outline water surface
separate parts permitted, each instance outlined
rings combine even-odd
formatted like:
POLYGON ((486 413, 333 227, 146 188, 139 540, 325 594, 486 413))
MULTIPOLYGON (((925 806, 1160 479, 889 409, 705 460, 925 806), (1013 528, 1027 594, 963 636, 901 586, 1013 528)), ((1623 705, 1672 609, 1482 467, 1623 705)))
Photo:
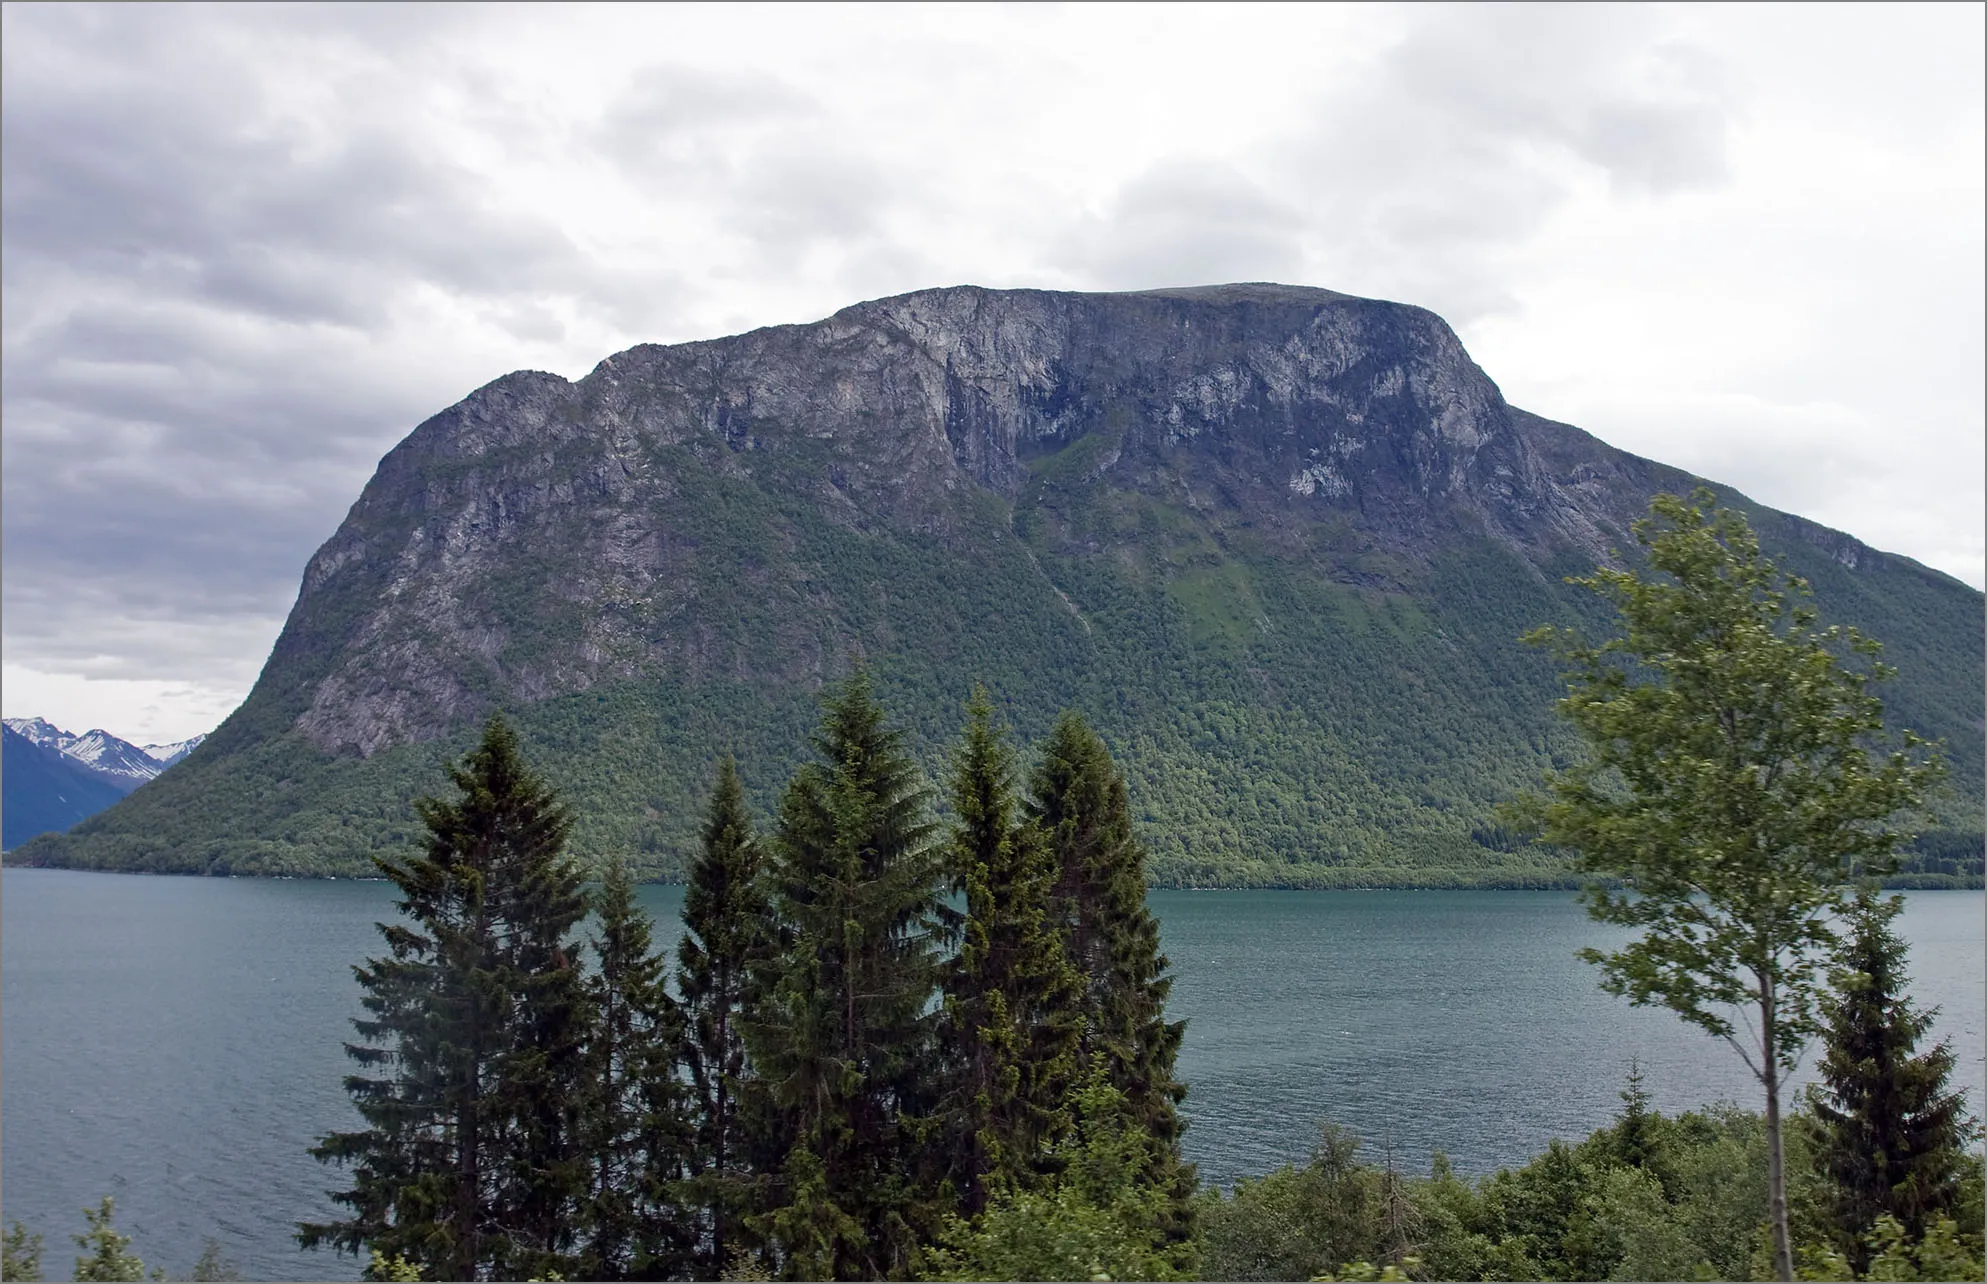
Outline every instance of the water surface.
MULTIPOLYGON (((289 1237, 296 1221, 337 1216, 325 1193, 345 1177, 304 1154, 321 1133, 359 1126, 340 1083, 350 1068, 340 1049, 360 1008, 351 966, 383 950, 374 922, 393 916, 393 887, 381 882, 175 878, 9 869, 0 876, 0 1215, 43 1233, 46 1272, 66 1277, 84 1205, 114 1194, 119 1225, 148 1264, 185 1276, 211 1234, 251 1279, 354 1279, 353 1259, 297 1251, 289 1237)), ((1588 922, 1570 894, 1510 892, 1153 893, 1175 981, 1169 1014, 1190 1021, 1177 1068, 1188 1083, 1186 1149, 1205 1179, 1225 1184, 1304 1156, 1321 1118, 1348 1124, 1417 1172, 1439 1146, 1466 1172, 1522 1161, 1555 1136, 1579 1136, 1609 1119, 1630 1058, 1639 1057, 1658 1105, 1667 1111, 1757 1095, 1735 1053, 1660 1012, 1636 1010, 1600 992, 1572 950, 1621 938, 1588 922)), ((1978 1108, 1983 1072, 1983 893, 1912 893, 1902 922, 1920 1002, 1944 1005, 1936 1032, 1951 1036, 1978 1108)), ((670 945, 680 930, 681 888, 649 886, 640 895, 670 945)))

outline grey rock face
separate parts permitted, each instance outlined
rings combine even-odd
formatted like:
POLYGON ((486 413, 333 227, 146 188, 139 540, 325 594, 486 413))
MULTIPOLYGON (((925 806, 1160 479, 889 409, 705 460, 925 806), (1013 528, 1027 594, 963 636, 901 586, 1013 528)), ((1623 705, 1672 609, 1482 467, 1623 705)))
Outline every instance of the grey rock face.
MULTIPOLYGON (((1081 480, 1214 512, 1272 543, 1298 547, 1323 523, 1335 523, 1410 561, 1456 530, 1486 533, 1536 562, 1565 551, 1602 559, 1655 489, 1688 485, 1682 474, 1610 449, 1581 431, 1512 409, 1438 316, 1418 308, 1296 287, 1260 284, 1114 294, 943 288, 858 304, 817 323, 614 354, 576 383, 538 371, 506 375, 421 425, 386 457, 338 532, 310 560, 294 612, 263 679, 320 747, 361 754, 431 735, 501 700, 543 698, 672 664, 694 671, 749 663, 709 645, 698 605, 717 575, 736 576, 746 591, 806 597, 809 587, 772 546, 758 564, 716 569, 701 561, 700 516, 669 461, 686 459, 848 528, 940 541, 959 539, 975 502, 1020 500, 1039 462, 1090 439, 1081 480)), ((748 662, 789 677, 820 655, 773 648, 748 662)), ((1852 539, 1814 528, 1847 567, 1872 556, 1852 539)))

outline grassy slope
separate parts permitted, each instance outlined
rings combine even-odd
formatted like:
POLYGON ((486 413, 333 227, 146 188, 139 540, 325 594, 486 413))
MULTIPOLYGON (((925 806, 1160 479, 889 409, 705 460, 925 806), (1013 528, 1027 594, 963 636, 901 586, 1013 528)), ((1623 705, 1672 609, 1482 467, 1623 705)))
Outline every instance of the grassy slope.
MULTIPOLYGON (((1570 563, 1543 576, 1490 540, 1462 538, 1424 569, 1342 547, 1323 529, 1308 552, 1279 551, 1141 493, 1086 487, 1076 449, 1037 464, 1039 480, 1015 509, 987 494, 973 498, 962 529, 943 541, 845 529, 749 483, 718 477, 687 456, 670 461, 697 516, 697 614, 716 657, 764 648, 816 657, 829 675, 858 647, 929 771, 941 772, 971 682, 985 681, 1024 740, 1039 739, 1062 707, 1080 708, 1106 736, 1127 773, 1158 883, 1195 886, 1545 885, 1565 880, 1548 858, 1499 842, 1490 809, 1576 748, 1549 710, 1559 686, 1548 662, 1515 642, 1534 623, 1598 616, 1556 577, 1587 569, 1570 563), (1325 567, 1404 579, 1410 590, 1388 593, 1334 582, 1325 567), (740 570, 776 565, 798 573, 771 579, 740 570)), ((370 854, 404 851, 417 834, 411 797, 443 787, 442 760, 466 750, 476 730, 359 759, 327 757, 285 729, 296 695, 269 688, 184 763, 62 839, 41 839, 9 859, 92 867, 200 873, 367 874, 370 854)), ((804 750, 816 714, 811 682, 744 681, 716 663, 534 703, 513 711, 532 757, 577 804, 582 852, 629 851, 649 876, 680 875, 718 752, 733 752, 763 815, 804 750)), ((1950 740, 1956 790, 1943 812, 1949 830, 1978 832, 1980 785, 1978 599, 1913 575, 1857 576, 1799 543, 1785 547, 1788 565, 1814 579, 1828 616, 1868 626, 1909 677, 1892 692, 1893 721, 1950 740)), ((548 568, 514 564, 479 591, 515 605, 513 662, 556 657, 572 626, 542 587, 548 568)))

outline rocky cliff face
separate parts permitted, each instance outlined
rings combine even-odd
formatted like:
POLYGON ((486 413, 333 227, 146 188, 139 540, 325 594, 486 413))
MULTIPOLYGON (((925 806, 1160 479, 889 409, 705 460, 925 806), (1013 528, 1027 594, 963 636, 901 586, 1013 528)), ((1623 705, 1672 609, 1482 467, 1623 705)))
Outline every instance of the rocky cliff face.
MULTIPOLYGON (((1292 286, 1239 285, 1107 295, 950 288, 861 303, 818 323, 612 355, 576 384, 538 371, 505 376, 428 421, 386 457, 345 524, 307 567, 296 617, 332 611, 347 629, 301 648, 296 620, 273 661, 317 668, 295 723, 322 748, 363 753, 431 735, 494 702, 542 698, 687 657, 697 640, 669 626, 691 615, 699 538, 666 457, 687 455, 718 474, 778 489, 853 531, 879 526, 936 540, 953 539, 976 491, 1022 501, 1033 462, 1089 440, 1085 481, 1181 504, 1295 549, 1322 523, 1351 523, 1365 543, 1418 559, 1452 529, 1478 528, 1535 561, 1563 552, 1602 558, 1651 491, 1682 476, 1609 449, 1581 432, 1511 409, 1440 318, 1421 309, 1292 286), (538 595, 573 621, 572 645, 548 664, 511 654, 518 624, 489 599, 497 593, 538 595), (564 572, 548 583, 510 584, 517 561, 554 553, 564 572)), ((791 675, 791 662, 706 656, 743 673, 791 675)), ((1838 535, 1848 566, 1868 551, 1838 535)))
MULTIPOLYGON (((1438 316, 1412 307, 1272 284, 1115 294, 940 289, 862 303, 817 323, 614 354, 577 383, 537 371, 506 375, 422 424, 386 457, 339 530, 309 562, 296 606, 251 698, 183 765, 32 859, 120 868, 343 873, 408 841, 410 793, 436 786, 440 763, 491 709, 508 711, 577 806, 582 847, 632 851, 647 873, 679 871, 713 756, 731 751, 764 805, 802 750, 818 686, 863 654, 927 763, 940 763, 970 683, 986 681, 1022 735, 1040 735, 1062 707, 1083 708, 1122 755, 1159 876, 1190 884, 1325 886, 1447 878, 1534 881, 1536 856, 1503 844, 1491 809, 1569 749, 1550 711, 1559 680, 1517 637, 1538 622, 1576 619, 1584 604, 1561 581, 1624 547, 1652 492, 1689 489, 1694 479, 1508 405, 1438 316)), ((1824 614, 1875 629, 1904 673, 1891 707, 1900 724, 1950 738, 1964 797, 1980 790, 1981 595, 1931 571, 1727 493, 1789 567, 1815 580, 1824 614)))

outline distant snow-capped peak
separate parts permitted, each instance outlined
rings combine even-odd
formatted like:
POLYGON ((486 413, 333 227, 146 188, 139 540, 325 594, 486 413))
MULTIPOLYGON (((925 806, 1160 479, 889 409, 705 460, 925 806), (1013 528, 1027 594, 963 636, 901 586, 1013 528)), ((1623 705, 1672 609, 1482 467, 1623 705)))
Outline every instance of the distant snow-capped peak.
POLYGON ((8 718, 3 721, 7 727, 38 745, 61 752, 76 741, 77 737, 56 727, 39 717, 26 718, 8 718))
POLYGON ((164 766, 142 749, 99 728, 94 728, 76 739, 62 750, 70 757, 104 774, 148 781, 162 771, 164 766))
POLYGON ((78 737, 56 727, 39 717, 4 719, 6 726, 37 744, 57 751, 103 776, 141 783, 152 778, 183 757, 206 738, 205 733, 180 741, 139 747, 96 727, 78 737))
POLYGON ((161 764, 162 768, 174 764, 189 753, 207 738, 205 732, 184 740, 162 744, 149 744, 141 747, 142 751, 161 764))

